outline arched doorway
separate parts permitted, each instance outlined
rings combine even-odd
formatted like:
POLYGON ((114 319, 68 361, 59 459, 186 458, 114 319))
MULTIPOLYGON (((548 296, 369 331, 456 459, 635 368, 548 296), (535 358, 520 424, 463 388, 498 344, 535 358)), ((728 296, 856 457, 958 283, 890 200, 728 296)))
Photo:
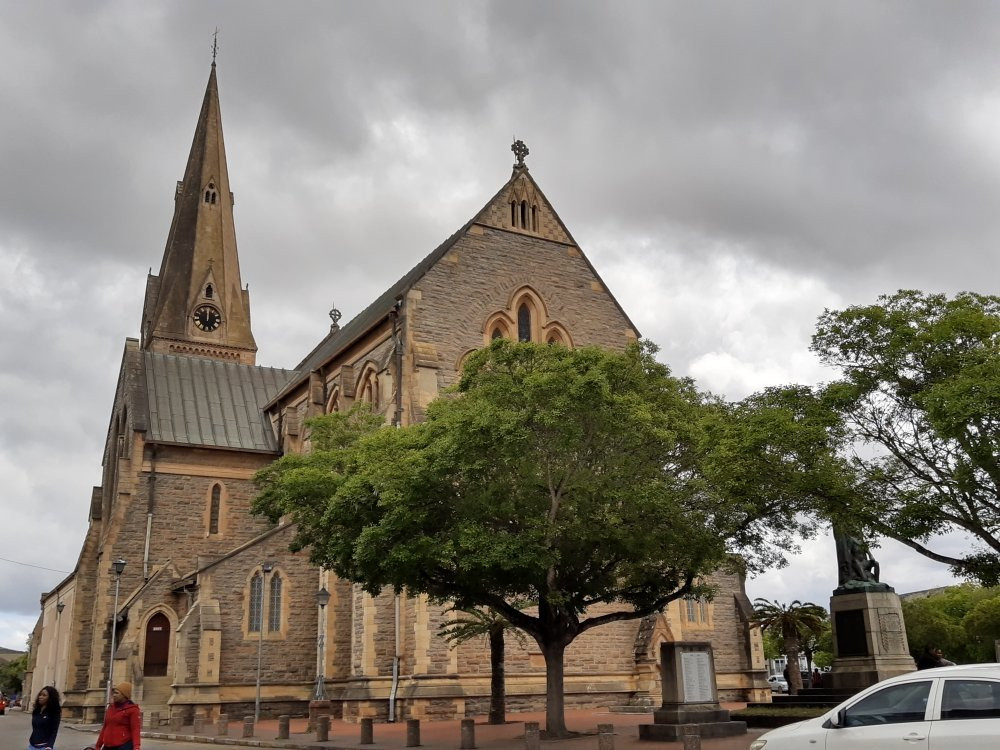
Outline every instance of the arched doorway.
POLYGON ((171 635, 170 620, 160 611, 149 619, 146 628, 144 662, 143 670, 145 676, 167 676, 171 635))

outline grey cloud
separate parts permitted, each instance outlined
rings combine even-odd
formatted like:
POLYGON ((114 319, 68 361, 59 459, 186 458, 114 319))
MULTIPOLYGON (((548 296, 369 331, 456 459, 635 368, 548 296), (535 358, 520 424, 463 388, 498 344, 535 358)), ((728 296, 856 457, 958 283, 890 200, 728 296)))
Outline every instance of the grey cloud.
MULTIPOLYGON (((327 310, 334 300, 349 318, 470 217, 510 175, 512 134, 528 141, 532 173, 625 306, 681 375, 710 352, 733 362, 733 393, 784 362, 784 378, 809 369, 801 363, 813 317, 825 306, 862 301, 899 287, 995 292, 998 271, 1000 148, 988 154, 998 55, 995 39, 1000 7, 986 2, 940 3, 663 2, 467 2, 318 4, 309 2, 128 3, 118 0, 81 4, 0 0, 0 271, 28 261, 33 275, 0 279, 0 376, 6 410, 0 423, 1 483, 16 490, 6 501, 17 508, 50 507, 60 567, 71 567, 83 536, 90 485, 100 480, 99 458, 124 336, 136 334, 146 268, 158 266, 171 215, 174 181, 181 177, 209 67, 212 28, 221 27, 218 71, 244 281, 249 283, 261 363, 291 367, 328 330, 327 310), (741 276, 725 282, 715 263, 737 263, 741 276), (781 283, 806 291, 782 297, 767 286, 781 283), (974 134, 969 112, 983 118, 974 134)), ((0 611, 31 613, 46 582, 18 575, 19 585, 0 589, 0 611)), ((28 556, 39 521, 19 514, 0 530, 0 542, 28 556)))

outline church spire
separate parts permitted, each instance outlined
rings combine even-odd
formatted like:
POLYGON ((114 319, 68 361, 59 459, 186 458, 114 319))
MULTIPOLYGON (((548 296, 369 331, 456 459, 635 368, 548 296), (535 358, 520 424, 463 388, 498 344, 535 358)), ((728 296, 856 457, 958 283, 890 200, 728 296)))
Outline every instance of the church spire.
POLYGON ((230 189, 224 143, 215 63, 214 58, 183 179, 177 185, 173 218, 158 276, 149 276, 143 315, 142 346, 148 350, 229 360, 251 364, 255 362, 256 345, 251 330, 248 291, 242 288, 233 214, 233 198, 230 189))

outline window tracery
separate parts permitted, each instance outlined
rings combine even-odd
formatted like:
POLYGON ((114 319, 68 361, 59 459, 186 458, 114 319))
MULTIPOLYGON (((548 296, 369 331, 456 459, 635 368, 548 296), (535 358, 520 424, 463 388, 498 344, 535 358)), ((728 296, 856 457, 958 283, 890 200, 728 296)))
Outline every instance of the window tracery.
POLYGON ((525 286, 518 289, 511 295, 509 305, 504 309, 495 311, 486 319, 483 330, 484 343, 488 344, 496 338, 504 338, 515 339, 520 342, 530 341, 572 347, 572 340, 567 330, 557 321, 549 319, 545 304, 538 293, 530 287, 525 286))

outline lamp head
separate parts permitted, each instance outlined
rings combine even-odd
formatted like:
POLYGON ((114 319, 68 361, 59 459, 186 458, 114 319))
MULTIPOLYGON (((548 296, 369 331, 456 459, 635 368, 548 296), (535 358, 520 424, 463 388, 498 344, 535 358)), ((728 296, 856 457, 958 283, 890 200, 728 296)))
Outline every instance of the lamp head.
POLYGON ((324 608, 328 603, 331 597, 330 593, 325 586, 317 590, 316 597, 316 601, 320 608, 324 608))
POLYGON ((126 566, 126 561, 120 557, 112 563, 112 567, 114 574, 118 577, 122 576, 123 571, 126 566))
POLYGON ((56 604, 56 607, 57 613, 60 614, 64 611, 65 605, 64 603, 60 602, 56 604))
POLYGON ((261 567, 263 572, 266 574, 272 572, 274 565, 271 561, 267 561, 262 563, 261 567))

